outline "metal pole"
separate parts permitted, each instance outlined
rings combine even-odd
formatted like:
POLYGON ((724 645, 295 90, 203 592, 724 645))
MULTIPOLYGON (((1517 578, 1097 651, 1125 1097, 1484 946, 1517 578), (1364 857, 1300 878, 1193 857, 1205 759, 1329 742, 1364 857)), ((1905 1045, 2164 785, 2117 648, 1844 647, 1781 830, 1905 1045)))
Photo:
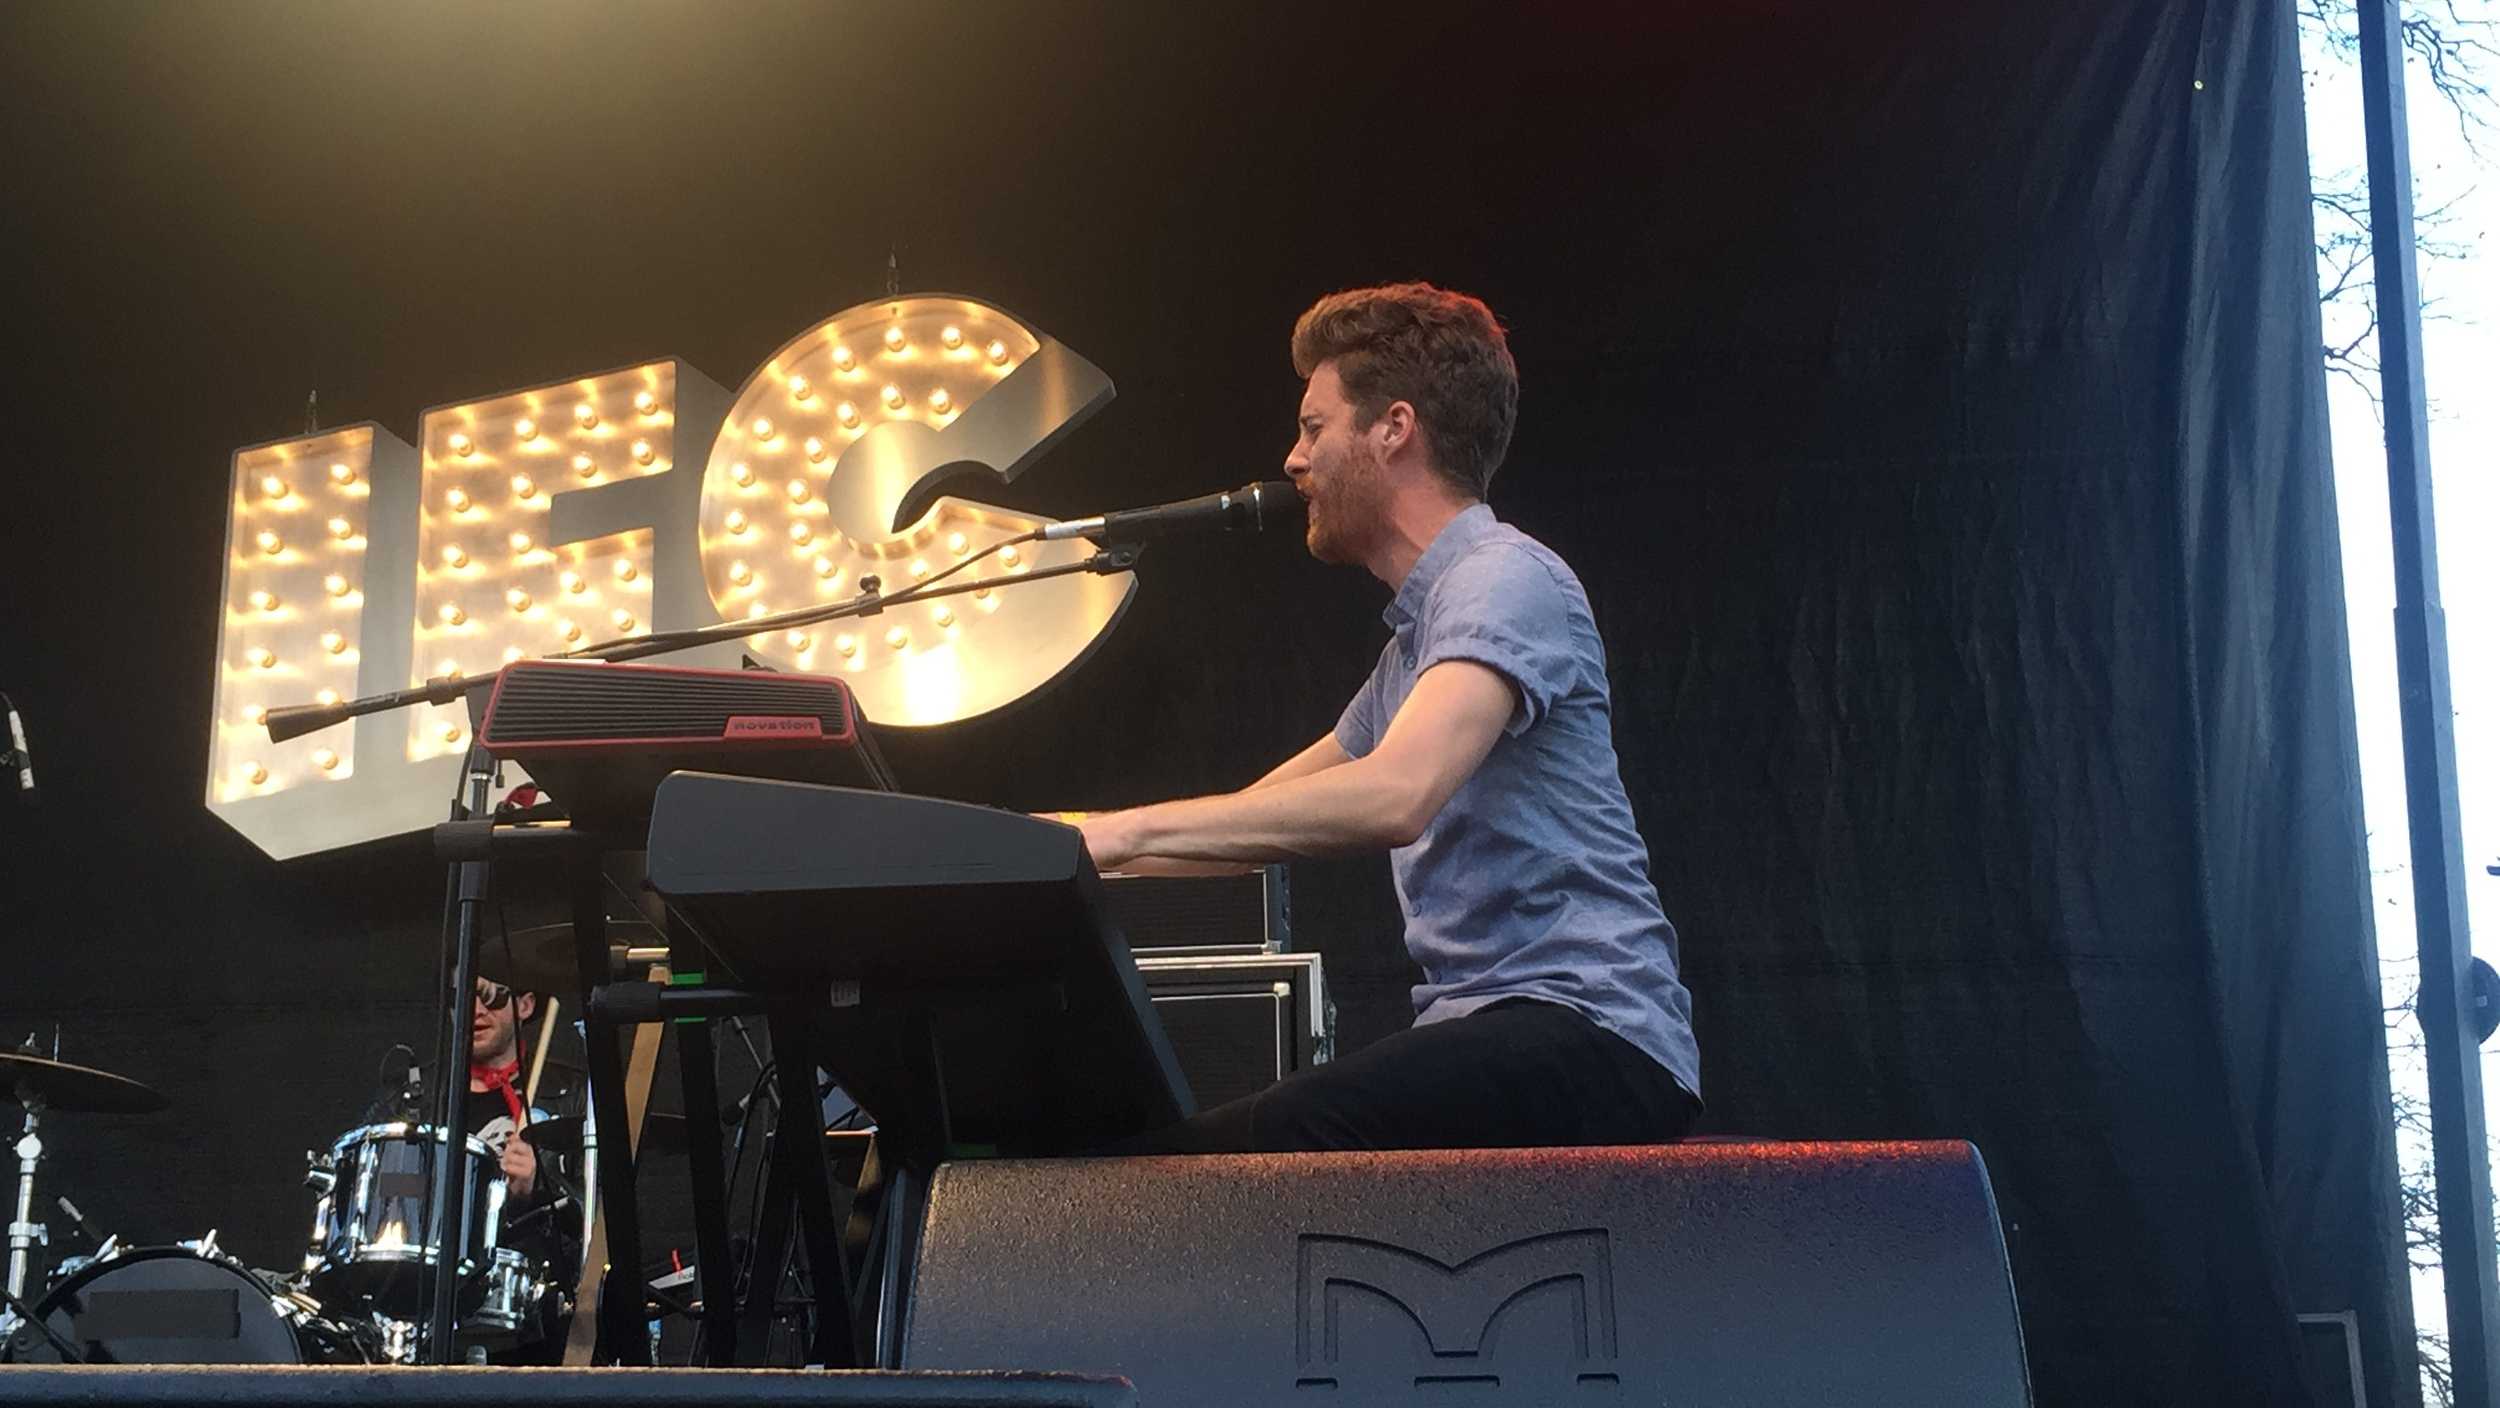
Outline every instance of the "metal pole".
MULTIPOLYGON (((434 1263, 425 1339, 425 1363, 455 1363, 455 1297, 468 1237, 466 1187, 467 1137, 465 1118, 473 1007, 474 965, 487 865, 482 859, 465 859, 454 863, 457 879, 450 987, 444 996, 445 1068, 438 1089, 428 1231, 434 1263)), ((463 791, 458 818, 486 817, 498 763, 481 749, 473 746, 464 763, 463 791)))
POLYGON ((2432 1116, 2439 1236, 2456 1404, 2500 1408, 2500 1382, 2490 1356, 2500 1343, 2500 1281, 2496 1275, 2482 1087, 2469 976, 2470 939, 2465 902, 2444 620, 2440 599, 2422 362, 2400 17, 2394 0, 2359 0, 2364 114, 2376 305, 2397 600, 2395 626, 2420 974, 2417 1014, 2424 1033, 2432 1116))

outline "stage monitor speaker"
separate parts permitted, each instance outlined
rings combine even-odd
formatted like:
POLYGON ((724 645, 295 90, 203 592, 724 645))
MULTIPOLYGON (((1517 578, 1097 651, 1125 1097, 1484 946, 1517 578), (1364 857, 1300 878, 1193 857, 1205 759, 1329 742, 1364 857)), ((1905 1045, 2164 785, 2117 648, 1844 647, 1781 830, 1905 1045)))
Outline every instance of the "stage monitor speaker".
POLYGON ((905 1367, 963 1369, 1041 1363, 1130 1378, 1149 1405, 1401 1405, 1457 1399, 1546 1404, 2004 1405, 2030 1402, 2009 1270, 1987 1176, 1967 1143, 1729 1144, 1703 1146, 1236 1156, 950 1163, 933 1179, 899 1357, 905 1367))
POLYGON ((49 1366, 0 1368, 0 1408, 112 1405, 116 1408, 315 1408, 565 1408, 569 1405, 656 1408, 838 1406, 842 1408, 1133 1408, 1138 1401, 1131 1386, 1118 1380, 1049 1373, 932 1374, 733 1369, 421 1368, 386 1366, 49 1366))
POLYGON ((1114 873, 1103 876, 1105 900, 1111 917, 1137 955, 1188 954, 1192 955, 1281 953, 1292 948, 1288 869, 1280 863, 1242 874, 1210 876, 1139 876, 1114 873))
POLYGON ((1321 954, 1138 955, 1135 966, 1201 1111, 1254 1092, 1333 1057, 1335 1014, 1327 993, 1321 954))

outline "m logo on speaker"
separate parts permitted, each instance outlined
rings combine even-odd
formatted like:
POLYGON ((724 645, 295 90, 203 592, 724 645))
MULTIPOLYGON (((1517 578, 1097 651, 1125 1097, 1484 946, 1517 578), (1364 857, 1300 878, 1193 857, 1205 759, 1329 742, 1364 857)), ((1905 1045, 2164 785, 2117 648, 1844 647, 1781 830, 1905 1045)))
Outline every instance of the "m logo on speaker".
MULTIPOLYGON (((1610 1236, 1604 1229, 1578 1229, 1527 1237, 1497 1246, 1452 1264, 1410 1249, 1371 1239, 1304 1233, 1297 1244, 1297 1388, 1336 1389, 1347 1368, 1379 1365, 1387 1346, 1347 1344, 1340 1332, 1346 1311, 1358 1296, 1376 1297, 1399 1309, 1421 1330, 1432 1359, 1427 1366, 1409 1366, 1413 1388, 1441 1385, 1502 1386, 1493 1357, 1497 1332, 1513 1307, 1548 1286, 1567 1289, 1570 1381, 1580 1388, 1609 1392, 1618 1384, 1610 1236)), ((1544 1353, 1505 1344, 1502 1363, 1515 1366, 1532 1356, 1551 1364, 1567 1346, 1556 1343, 1544 1353)))

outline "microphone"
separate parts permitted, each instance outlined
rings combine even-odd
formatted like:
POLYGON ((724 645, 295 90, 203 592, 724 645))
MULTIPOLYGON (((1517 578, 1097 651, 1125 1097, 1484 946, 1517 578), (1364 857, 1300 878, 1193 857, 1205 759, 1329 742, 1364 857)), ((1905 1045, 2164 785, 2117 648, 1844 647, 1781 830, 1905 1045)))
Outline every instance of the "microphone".
POLYGON ((16 707, 4 695, 0 695, 0 705, 4 705, 12 750, 7 759, 15 764, 18 789, 32 801, 36 788, 30 753, 21 719, 16 707))
POLYGON ((1151 538, 1212 531, 1265 530, 1300 518, 1304 500, 1289 481, 1264 481, 1217 493, 1147 508, 1121 511, 1053 524, 1040 531, 1042 541, 1098 536, 1132 542, 1151 538))

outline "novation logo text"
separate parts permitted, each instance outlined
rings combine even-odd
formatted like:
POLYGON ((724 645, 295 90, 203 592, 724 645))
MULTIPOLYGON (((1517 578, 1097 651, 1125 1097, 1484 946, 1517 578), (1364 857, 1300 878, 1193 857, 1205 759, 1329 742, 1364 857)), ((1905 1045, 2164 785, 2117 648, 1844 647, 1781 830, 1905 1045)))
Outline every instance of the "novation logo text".
POLYGON ((737 739, 768 738, 819 738, 823 736, 822 720, 813 716, 733 716, 727 720, 723 737, 737 739))

